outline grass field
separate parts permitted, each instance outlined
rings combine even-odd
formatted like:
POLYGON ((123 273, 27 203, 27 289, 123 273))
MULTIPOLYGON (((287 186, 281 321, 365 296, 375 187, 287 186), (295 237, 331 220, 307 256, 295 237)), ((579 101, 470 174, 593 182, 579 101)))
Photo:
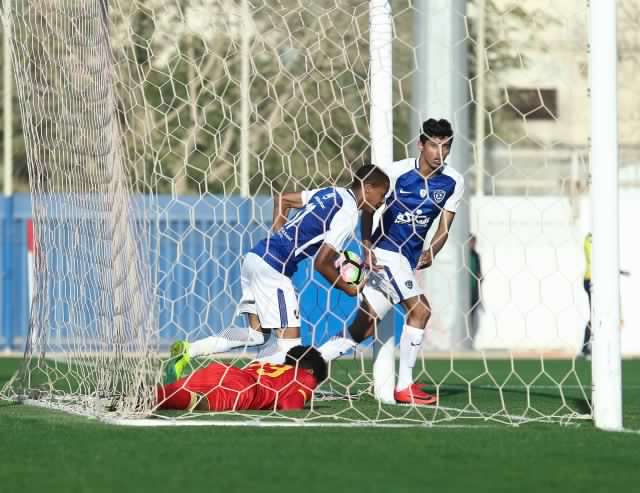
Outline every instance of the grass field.
MULTIPOLYGON (((640 489, 640 433, 606 433, 594 429, 589 421, 579 420, 570 425, 532 423, 516 427, 478 420, 459 419, 431 428, 392 429, 199 427, 128 428, 106 425, 93 420, 0 401, 0 492, 44 491, 48 492, 115 491, 150 492, 173 491, 290 491, 302 488, 306 492, 355 491, 484 491, 633 492, 640 489)), ((452 372, 448 361, 433 361, 425 370, 424 379, 441 382, 441 403, 462 410, 470 400, 479 408, 518 416, 532 408, 545 412, 588 412, 588 405, 575 382, 589 383, 589 364, 585 362, 546 361, 543 373, 540 362, 518 361, 514 369, 508 361, 489 361, 489 372, 482 376, 481 361, 460 362, 452 372), (504 390, 500 395, 490 383, 489 373, 504 390), (522 383, 533 386, 528 394, 522 390, 522 383), (565 402, 559 398, 561 389, 565 402)), ((626 361, 623 366, 625 427, 640 431, 640 361, 626 361)), ((321 403, 308 417, 350 411, 342 401, 321 403)), ((0 382, 6 381, 17 367, 18 360, 0 359, 0 382)), ((372 400, 363 399, 357 404, 368 416, 379 409, 372 400)), ((354 372, 348 361, 341 368, 345 378, 354 372)), ((394 406, 389 406, 389 415, 399 412, 394 406)))

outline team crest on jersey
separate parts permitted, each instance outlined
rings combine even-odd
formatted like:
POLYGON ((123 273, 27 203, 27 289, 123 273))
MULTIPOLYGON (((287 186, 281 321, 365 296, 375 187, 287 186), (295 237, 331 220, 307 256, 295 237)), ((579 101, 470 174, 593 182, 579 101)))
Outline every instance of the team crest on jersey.
POLYGON ((409 280, 405 282, 405 286, 409 289, 412 289, 413 287, 413 282, 410 280, 409 280))
POLYGON ((438 204, 443 201, 447 193, 443 190, 439 189, 433 192, 433 200, 438 204))

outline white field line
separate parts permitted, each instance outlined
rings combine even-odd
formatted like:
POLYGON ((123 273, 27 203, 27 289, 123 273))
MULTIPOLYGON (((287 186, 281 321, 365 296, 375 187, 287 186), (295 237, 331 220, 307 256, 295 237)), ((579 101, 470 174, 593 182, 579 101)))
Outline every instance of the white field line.
MULTIPOLYGON (((457 428, 500 427, 517 425, 538 419, 515 415, 501 415, 497 417, 487 416, 479 411, 439 406, 432 410, 467 416, 466 417, 489 420, 498 418, 502 420, 515 422, 511 425, 507 423, 489 425, 445 424, 428 421, 408 423, 388 423, 371 421, 342 423, 311 421, 300 419, 294 419, 286 421, 278 421, 258 419, 243 421, 196 419, 156 418, 113 418, 83 409, 76 405, 72 406, 58 405, 49 401, 45 402, 29 399, 21 401, 26 405, 59 411, 83 417, 97 419, 107 424, 122 426, 142 427, 173 426, 201 426, 244 427, 248 426, 263 427, 277 427, 360 428, 364 427, 372 428, 457 428)), ((591 419, 586 415, 576 415, 570 419, 591 419)), ((457 418, 450 416, 449 421, 457 418)))
POLYGON ((143 427, 197 426, 236 427, 255 427, 268 428, 272 427, 285 428, 394 428, 398 429, 407 428, 500 428, 506 425, 475 425, 453 424, 440 425, 428 422, 418 423, 386 423, 364 422, 342 423, 320 422, 309 422, 301 420, 281 422, 271 421, 234 421, 212 420, 166 419, 145 419, 106 418, 101 421, 110 424, 120 426, 143 427))

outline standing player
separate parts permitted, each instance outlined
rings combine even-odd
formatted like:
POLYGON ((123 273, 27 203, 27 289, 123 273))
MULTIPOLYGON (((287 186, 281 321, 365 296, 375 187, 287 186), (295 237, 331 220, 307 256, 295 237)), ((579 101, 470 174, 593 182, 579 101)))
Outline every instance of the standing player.
MULTIPOLYGON (((580 354, 585 358, 590 359, 592 350, 591 345, 592 332, 591 331, 591 313, 592 265, 592 234, 590 231, 585 237, 583 242, 585 261, 585 269, 583 281, 583 287, 588 297, 589 307, 589 318, 584 330, 584 336, 580 354)), ((619 274, 623 276, 630 276, 629 272, 625 270, 619 270, 619 274)), ((621 317, 621 327, 624 326, 624 320, 622 316, 622 312, 620 309, 621 317)))
POLYGON ((589 305, 589 318, 585 327, 584 332, 583 344, 581 350, 581 355, 586 358, 590 358, 591 354, 591 273, 592 243, 592 235, 590 232, 585 236, 583 244, 585 259, 585 269, 583 283, 584 290, 587 293, 589 305))
POLYGON ((369 273, 356 319, 351 325, 346 338, 333 339, 319 349, 327 360, 337 357, 374 333, 376 322, 384 317, 393 305, 401 303, 406 310, 405 324, 401 336, 398 380, 394 394, 396 402, 406 404, 436 404, 436 397, 424 392, 418 384, 413 383, 413 370, 431 312, 430 305, 416 279, 415 270, 429 267, 435 257, 445 244, 460 200, 464 191, 463 176, 446 165, 445 161, 450 152, 453 139, 453 129, 447 120, 428 119, 423 124, 418 147, 420 154, 418 159, 407 159, 396 162, 388 169, 384 169, 391 179, 392 185, 379 226, 372 235, 373 213, 365 212, 362 219, 362 238, 369 255, 372 268, 377 262, 383 269, 369 273), (438 227, 428 249, 424 250, 427 233, 439 216, 438 227))
POLYGON ((237 347, 257 346, 265 343, 265 334, 275 330, 279 336, 276 343, 263 350, 258 359, 281 364, 289 349, 300 344, 300 321, 298 299, 291 279, 300 261, 315 255, 314 268, 324 276, 330 284, 352 296, 357 295, 358 287, 344 282, 335 266, 335 261, 345 242, 354 233, 360 209, 372 215, 383 203, 389 188, 389 179, 385 173, 373 165, 366 165, 358 169, 350 189, 333 187, 283 194, 275 202, 272 233, 258 244, 246 255, 241 270, 242 296, 238 312, 248 315, 250 328, 231 328, 219 335, 192 342, 178 341, 171 346, 171 360, 167 366, 167 379, 178 378, 192 357, 224 352, 237 347), (288 213, 293 208, 301 210, 288 221, 288 213))
POLYGON ((159 409, 197 410, 204 411, 275 410, 302 410, 311 397, 314 390, 327 376, 327 365, 318 351, 310 347, 296 346, 287 353, 284 365, 264 363, 253 363, 243 369, 218 363, 213 363, 175 382, 159 386, 157 390, 157 405, 159 409))
POLYGON ((468 324, 470 331, 471 342, 473 346, 479 327, 481 310, 483 310, 482 306, 482 286, 484 279, 482 271, 481 258, 476 248, 477 242, 475 235, 470 235, 468 239, 468 264, 470 287, 470 310, 468 316, 468 324))

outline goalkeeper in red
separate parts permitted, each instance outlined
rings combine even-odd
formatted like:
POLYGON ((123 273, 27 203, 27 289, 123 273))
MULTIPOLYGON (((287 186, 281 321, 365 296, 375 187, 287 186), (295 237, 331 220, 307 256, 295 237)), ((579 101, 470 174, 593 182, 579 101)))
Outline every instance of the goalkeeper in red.
POLYGON ((327 364, 317 350, 311 347, 296 346, 286 354, 285 364, 253 363, 244 368, 240 368, 218 363, 213 363, 175 382, 159 386, 157 392, 157 408, 162 409, 171 409, 195 411, 286 410, 302 410, 311 397, 314 390, 327 376, 327 364))

